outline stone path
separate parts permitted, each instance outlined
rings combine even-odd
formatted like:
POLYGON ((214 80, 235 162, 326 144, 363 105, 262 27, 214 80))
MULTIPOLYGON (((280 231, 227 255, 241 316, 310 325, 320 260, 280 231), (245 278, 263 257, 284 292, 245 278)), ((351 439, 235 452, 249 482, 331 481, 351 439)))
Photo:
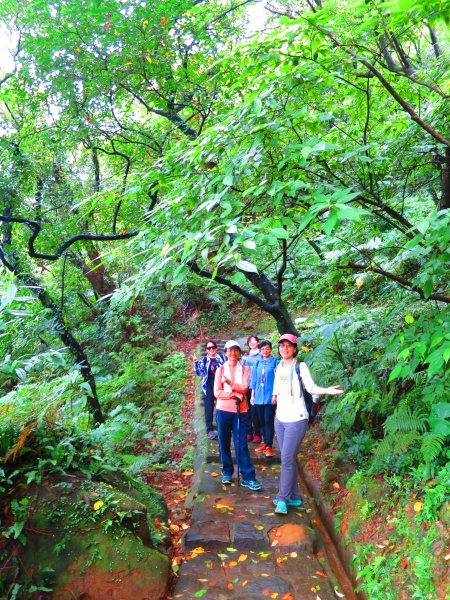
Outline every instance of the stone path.
POLYGON ((191 527, 184 539, 185 548, 191 558, 181 565, 173 599, 190 599, 202 597, 206 600, 270 598, 280 600, 327 600, 344 596, 336 582, 327 561, 315 528, 312 511, 307 504, 300 508, 290 508, 287 517, 274 514, 273 499, 277 491, 280 467, 276 449, 274 459, 261 457, 251 449, 257 472, 257 477, 263 486, 261 492, 252 492, 235 484, 228 486, 221 485, 221 474, 217 442, 209 440, 205 460, 197 469, 197 483, 191 495, 192 511, 191 527))

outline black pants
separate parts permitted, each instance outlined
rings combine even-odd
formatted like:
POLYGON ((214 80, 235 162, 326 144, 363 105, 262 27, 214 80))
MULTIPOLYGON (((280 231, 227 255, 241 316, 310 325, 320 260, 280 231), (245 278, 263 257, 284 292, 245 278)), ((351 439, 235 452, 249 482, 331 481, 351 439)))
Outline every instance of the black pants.
POLYGON ((209 389, 206 394, 202 396, 204 404, 204 409, 206 432, 208 433, 214 430, 213 424, 214 406, 214 394, 213 390, 209 391, 209 389))
POLYGON ((246 396, 249 417, 248 422, 248 434, 261 437, 261 427, 257 411, 254 410, 255 407, 251 405, 250 401, 251 395, 251 390, 248 390, 246 396))
POLYGON ((276 407, 270 404, 268 405, 255 405, 251 408, 257 416, 261 427, 262 434, 263 440, 266 446, 272 448, 274 435, 274 422, 276 407))

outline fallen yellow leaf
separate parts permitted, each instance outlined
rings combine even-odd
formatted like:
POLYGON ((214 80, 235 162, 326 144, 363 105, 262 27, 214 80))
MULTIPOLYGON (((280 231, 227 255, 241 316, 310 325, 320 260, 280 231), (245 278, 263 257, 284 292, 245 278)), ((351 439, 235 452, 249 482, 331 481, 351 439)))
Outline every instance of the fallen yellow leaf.
POLYGON ((201 547, 197 547, 192 550, 190 554, 192 559, 199 555, 204 553, 205 552, 204 548, 201 547))
POLYGON ((96 502, 95 502, 93 506, 94 510, 96 511, 100 509, 104 504, 105 503, 101 500, 100 500, 96 502))
POLYGON ((215 508, 219 509, 223 509, 231 511, 235 510, 234 509, 234 507, 227 505, 219 503, 215 505, 215 508))
POLYGON ((228 565, 229 567, 233 567, 237 566, 238 563, 235 561, 230 561, 228 565))
POLYGON ((416 513, 420 513, 422 509, 423 505, 423 503, 418 501, 414 503, 414 510, 416 513))
POLYGON ((238 559, 238 562, 243 562, 247 559, 247 555, 245 554, 241 554, 238 559))
POLYGON ((338 482, 333 482, 332 486, 336 489, 340 489, 341 486, 340 485, 338 482))

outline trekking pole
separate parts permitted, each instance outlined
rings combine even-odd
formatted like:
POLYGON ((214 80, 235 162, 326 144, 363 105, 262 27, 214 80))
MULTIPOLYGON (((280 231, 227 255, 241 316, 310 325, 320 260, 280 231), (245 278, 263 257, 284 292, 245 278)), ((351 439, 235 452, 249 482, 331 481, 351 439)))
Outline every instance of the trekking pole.
POLYGON ((237 466, 237 484, 239 487, 240 479, 240 466, 239 462, 240 450, 240 418, 239 420, 240 414, 240 402, 241 402, 239 398, 236 398, 236 402, 237 414, 236 412, 237 420, 237 437, 235 445, 236 452, 237 454, 236 458, 237 466))

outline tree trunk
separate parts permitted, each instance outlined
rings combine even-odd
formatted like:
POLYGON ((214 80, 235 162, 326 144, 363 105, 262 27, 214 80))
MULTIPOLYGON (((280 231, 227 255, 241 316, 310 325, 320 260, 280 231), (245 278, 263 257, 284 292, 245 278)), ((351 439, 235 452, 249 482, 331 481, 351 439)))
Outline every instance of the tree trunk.
POLYGON ((263 273, 252 273, 245 271, 241 271, 252 285, 260 291, 263 297, 249 291, 233 283, 225 277, 218 274, 213 277, 212 273, 205 269, 201 269, 195 261, 191 261, 186 264, 193 272, 201 277, 205 278, 227 287, 256 305, 275 319, 280 334, 291 333, 298 336, 298 332, 292 319, 281 297, 279 288, 272 283, 263 273))
POLYGON ((243 272, 246 277, 262 294, 266 301, 258 304, 275 319, 279 334, 290 333, 298 336, 298 332, 285 304, 282 299, 278 286, 274 285, 264 273, 257 273, 243 272))
POLYGON ((75 266, 80 269, 91 285, 95 295, 96 299, 112 295, 116 288, 115 284, 112 281, 104 265, 100 264, 101 260, 95 248, 92 243, 91 247, 86 251, 93 264, 91 268, 80 256, 74 253, 70 253, 69 258, 72 263, 75 266))
POLYGON ((286 308, 283 302, 281 301, 279 306, 271 310, 270 313, 276 321, 279 334, 291 333, 298 337, 298 332, 293 321, 286 308))
POLYGON ((90 386, 91 393, 87 393, 87 403, 96 423, 103 423, 104 419, 98 398, 95 379, 88 359, 82 347, 64 323, 63 317, 60 309, 47 292, 32 275, 24 274, 18 274, 17 277, 21 284, 30 287, 30 291, 36 296, 44 307, 50 310, 54 321, 55 329, 63 343, 68 347, 77 364, 79 364, 82 377, 90 386))
POLYGON ((17 264, 12 264, 7 260, 0 245, 0 259, 3 265, 15 275, 20 284, 29 287, 31 293, 37 297, 42 306, 50 310, 53 318, 55 330, 63 343, 68 347, 77 364, 80 365, 81 374, 85 382, 89 384, 91 393, 87 393, 87 400, 89 409, 93 416, 95 423, 103 423, 104 419, 97 394, 95 378, 93 374, 89 361, 82 347, 64 323, 63 316, 60 307, 56 304, 48 293, 32 275, 21 272, 17 264))
POLYGON ((445 159, 442 170, 441 177, 441 196, 439 204, 439 210, 450 209, 450 147, 446 147, 445 159))

